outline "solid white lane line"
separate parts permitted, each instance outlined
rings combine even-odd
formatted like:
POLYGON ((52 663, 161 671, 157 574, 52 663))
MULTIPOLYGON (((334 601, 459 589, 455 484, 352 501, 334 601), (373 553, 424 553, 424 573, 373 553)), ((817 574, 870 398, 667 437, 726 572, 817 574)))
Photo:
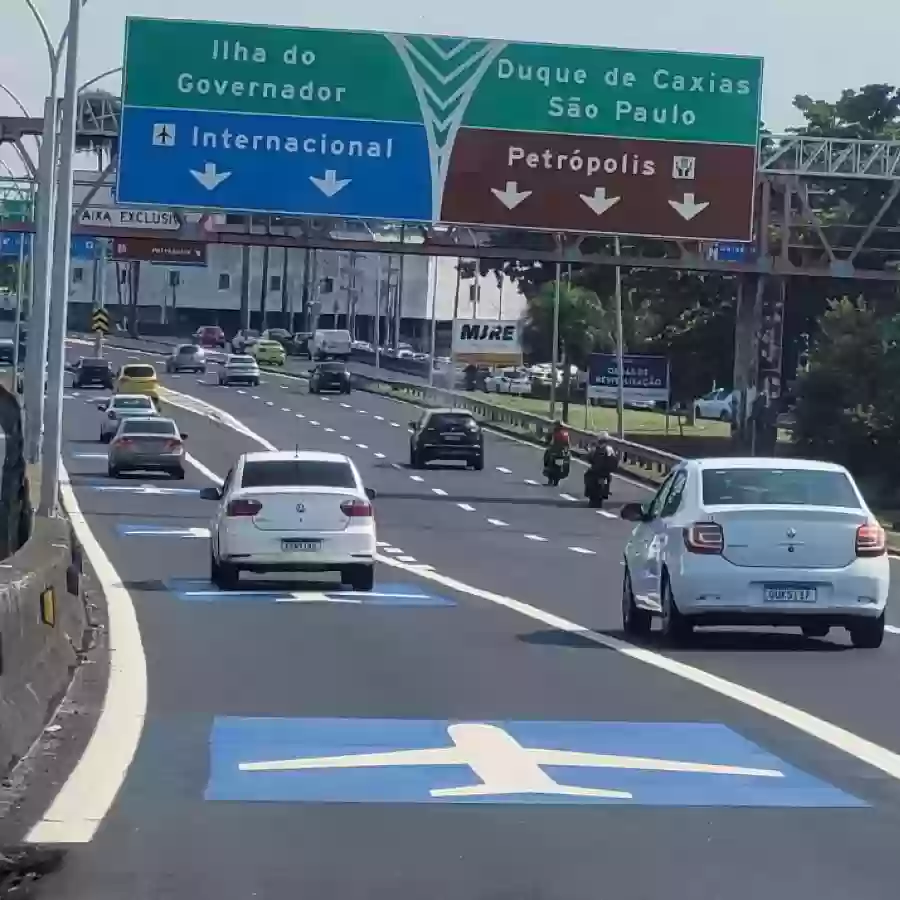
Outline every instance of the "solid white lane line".
MULTIPOLYGON (((411 567, 376 553, 376 561, 416 574, 456 591, 468 594, 501 606, 562 631, 580 636, 632 659, 668 673, 761 712, 852 756, 878 769, 896 780, 900 780, 900 755, 834 724, 769 696, 696 667, 673 659, 656 652, 589 629, 584 626, 518 600, 478 588, 421 567, 411 567)), ((245 426, 230 417, 224 419, 239 433, 254 434, 245 426)), ((256 441, 268 449, 276 449, 265 439, 255 434, 256 441)))
POLYGON ((391 546, 384 548, 384 551, 389 554, 401 554, 403 553, 402 549, 391 546))
POLYGON ((529 540, 537 542, 547 542, 548 539, 538 535, 534 534, 525 534, 524 537, 529 540))
POLYGON ((461 509, 465 511, 473 512, 475 511, 475 507, 469 504, 465 503, 457 503, 457 506, 461 509))
POLYGON ((409 564, 412 563, 416 563, 415 557, 404 555, 395 557, 398 561, 409 564))
POLYGON ((596 513, 601 516, 610 519, 615 519, 620 518, 612 513, 608 511, 600 509, 602 510, 596 510, 596 513))
POLYGON ((79 506, 65 467, 60 463, 60 490, 62 501, 77 537, 104 592, 108 611, 109 678, 98 720, 82 755, 42 817, 27 833, 26 842, 38 844, 90 842, 111 807, 131 765, 140 740, 147 707, 147 681, 146 660, 133 601, 122 580, 94 535, 79 506))
POLYGON ((508 527, 508 523, 499 519, 489 518, 487 520, 489 524, 499 527, 508 527))
POLYGON ((185 452, 184 457, 185 461, 196 469, 206 478, 215 483, 221 483, 221 480, 218 475, 193 456, 192 454, 185 452))
POLYGON ((587 555, 595 555, 595 551, 585 548, 576 546, 572 546, 567 549, 573 552, 580 554, 587 555))
POLYGON ((431 488, 432 492, 439 496, 447 496, 447 492, 440 488, 435 487, 431 488))
POLYGON ((422 476, 416 475, 410 475, 409 478, 414 481, 417 482, 424 482, 424 478, 422 476))

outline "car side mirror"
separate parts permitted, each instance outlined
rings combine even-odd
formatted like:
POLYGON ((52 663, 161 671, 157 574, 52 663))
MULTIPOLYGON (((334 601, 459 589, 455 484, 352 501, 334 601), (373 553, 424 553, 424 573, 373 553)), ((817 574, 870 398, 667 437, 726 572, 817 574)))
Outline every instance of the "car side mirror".
POLYGON ((373 500, 377 497, 377 493, 375 489, 371 488, 365 488, 365 492, 367 497, 371 500, 373 500))
POLYGON ((181 432, 180 436, 182 440, 186 440, 188 438, 188 434, 185 432, 181 432))
POLYGON ((108 407, 107 401, 100 401, 96 404, 98 410, 102 411, 106 411, 108 407))
POLYGON ((221 492, 219 488, 215 487, 202 488, 199 495, 200 499, 217 501, 221 499, 221 492))
POLYGON ((418 424, 414 421, 409 421, 409 427, 416 431, 417 425, 418 424))
POLYGON ((642 522, 647 520, 647 515, 645 507, 641 504, 633 502, 622 505, 620 513, 621 518, 627 521, 636 522, 642 522))

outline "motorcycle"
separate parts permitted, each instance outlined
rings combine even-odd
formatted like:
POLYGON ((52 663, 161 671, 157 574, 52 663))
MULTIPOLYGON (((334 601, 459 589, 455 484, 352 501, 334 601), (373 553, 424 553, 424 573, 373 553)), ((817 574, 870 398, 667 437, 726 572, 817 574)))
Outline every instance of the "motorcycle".
POLYGON ((585 473, 584 480, 584 485, 585 495, 591 508, 597 508, 602 507, 603 502, 609 498, 611 486, 611 475, 608 473, 601 473, 589 470, 585 473))
POLYGON ((562 452, 550 455, 544 466, 543 473, 547 480, 549 485, 554 487, 558 486, 561 481, 568 477, 570 469, 570 456, 568 451, 562 452))

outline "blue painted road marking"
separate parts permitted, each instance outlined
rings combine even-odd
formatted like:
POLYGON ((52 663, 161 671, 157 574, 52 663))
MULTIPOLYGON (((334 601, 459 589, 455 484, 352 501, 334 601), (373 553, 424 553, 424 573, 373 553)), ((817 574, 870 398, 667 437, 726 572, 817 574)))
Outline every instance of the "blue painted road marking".
POLYGON ((818 807, 863 807, 867 804, 791 766, 719 723, 515 722, 457 722, 434 720, 339 719, 279 719, 219 717, 214 722, 210 740, 210 775, 205 794, 207 800, 236 801, 417 803, 440 802, 578 804, 589 803, 652 806, 818 807))
POLYGON ((200 488, 178 488, 157 484, 153 484, 96 482, 82 485, 86 488, 102 492, 117 492, 147 495, 158 495, 165 496, 172 495, 199 496, 200 488))
POLYGON ((118 202, 228 210, 268 212, 295 215, 377 218, 431 222, 432 202, 430 158, 426 131, 423 124, 242 114, 221 112, 127 107, 122 116, 117 194, 118 202), (171 137, 162 143, 153 139, 163 124, 171 137))
POLYGON ((294 583, 279 587, 262 587, 254 589, 248 583, 243 589, 221 590, 206 580, 176 579, 166 583, 167 589, 181 600, 189 602, 234 602, 293 603, 297 604, 320 603, 372 606, 429 607, 441 607, 456 606, 455 602, 445 597, 432 594, 426 589, 411 584, 377 583, 372 592, 357 592, 337 586, 333 588, 316 584, 314 590, 305 590, 294 583))
POLYGON ((118 532, 123 536, 156 537, 197 538, 208 539, 210 535, 209 527, 193 526, 168 526, 140 523, 118 523, 116 527, 118 532))

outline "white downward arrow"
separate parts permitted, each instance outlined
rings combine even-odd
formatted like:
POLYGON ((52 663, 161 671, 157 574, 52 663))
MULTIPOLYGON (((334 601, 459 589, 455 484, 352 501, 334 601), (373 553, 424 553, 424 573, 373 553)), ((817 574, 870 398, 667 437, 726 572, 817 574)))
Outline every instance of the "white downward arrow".
POLYGON ((337 174, 335 170, 326 170, 324 179, 314 176, 309 176, 310 180, 325 196, 330 197, 335 195, 350 183, 352 179, 338 179, 337 174))
POLYGON ((518 191, 518 186, 516 181, 508 181, 504 190, 491 188, 492 193, 509 209, 513 209, 530 196, 533 191, 518 191))
POLYGON ((690 221, 709 206, 710 202, 703 202, 699 203, 695 202, 695 195, 692 193, 685 193, 683 201, 669 200, 670 206, 685 220, 690 221))
POLYGON ((191 170, 191 173, 203 187, 210 191, 214 189, 220 184, 230 177, 231 172, 218 172, 215 163, 206 163, 203 172, 191 170))
POLYGON ((593 195, 580 194, 581 199, 599 216, 605 212, 620 201, 621 197, 607 197, 605 187, 597 187, 594 191, 593 195))

